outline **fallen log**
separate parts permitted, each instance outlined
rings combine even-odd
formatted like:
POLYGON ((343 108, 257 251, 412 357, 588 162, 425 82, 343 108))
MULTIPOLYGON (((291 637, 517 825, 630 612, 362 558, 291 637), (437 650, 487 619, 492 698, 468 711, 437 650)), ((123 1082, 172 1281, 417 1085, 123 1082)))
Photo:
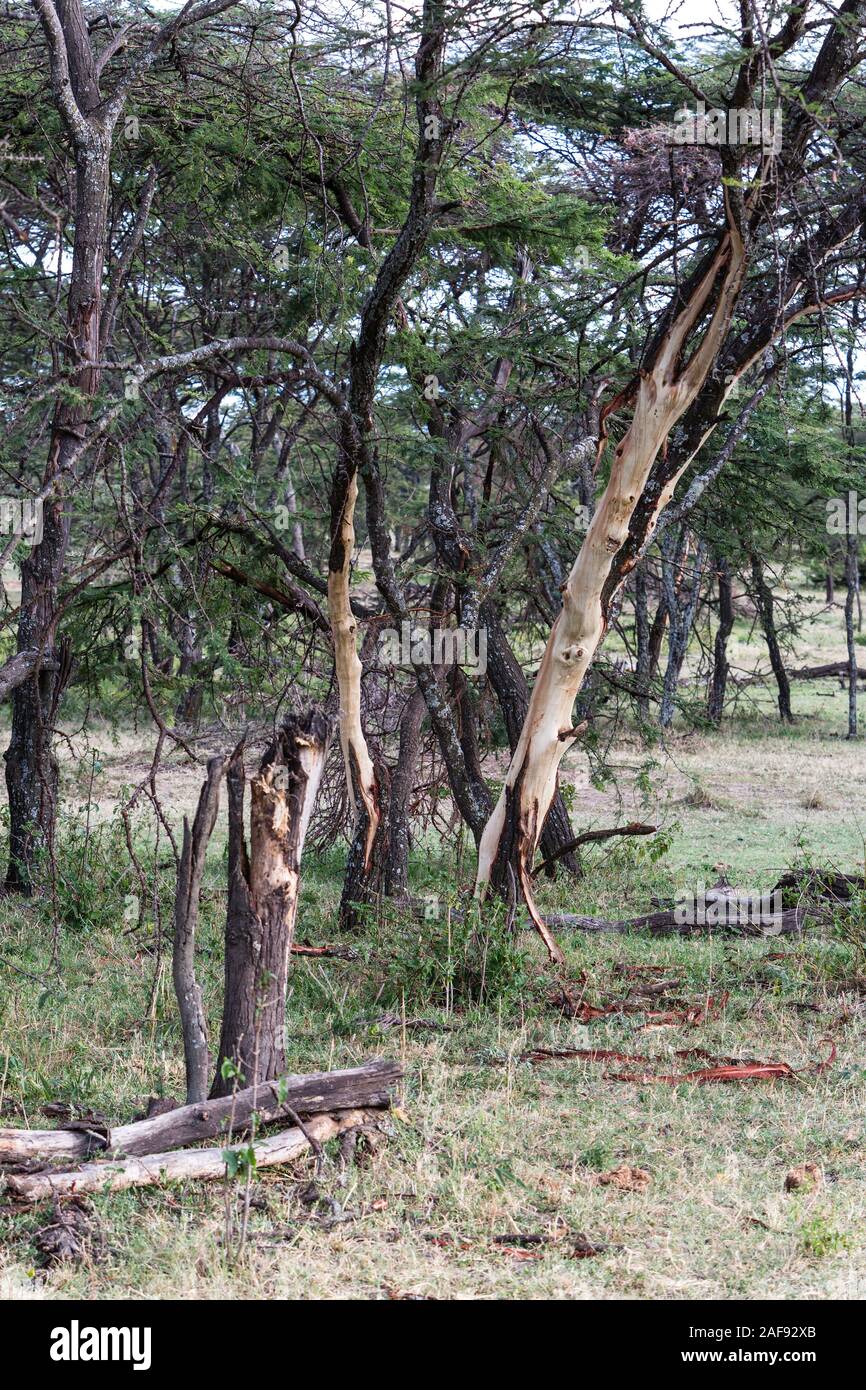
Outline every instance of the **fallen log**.
POLYGON ((744 921, 694 922, 679 922, 677 911, 669 910, 646 914, 632 919, 606 919, 567 913, 545 915, 545 924, 554 930, 573 930, 593 933, 626 935, 636 933, 651 935, 689 935, 721 933, 754 937, 771 937, 802 934, 808 916, 802 905, 762 919, 760 913, 744 921))
MULTIPOLYGON (((107 1160, 92 1163, 71 1171, 8 1176, 6 1180, 9 1194, 20 1201, 35 1202, 57 1197, 96 1192, 121 1191, 136 1187, 190 1180, 219 1180, 226 1175, 226 1152, 248 1154, 250 1145, 242 1145, 153 1154, 147 1157, 130 1157, 118 1162, 107 1160)), ((295 1127, 254 1143, 256 1169, 292 1162, 315 1143, 320 1145, 346 1130, 369 1122, 370 1116, 366 1110, 351 1109, 331 1114, 319 1115, 306 1122, 303 1129, 295 1127)))
MULTIPOLYGON (((789 680, 813 680, 830 678, 834 677, 844 681, 848 678, 849 668, 847 661, 838 661, 814 666, 787 670, 786 674, 789 680)), ((739 679, 737 683, 740 687, 772 680, 772 672, 756 673, 750 676, 739 679)), ((866 680, 866 668, 858 668, 857 680, 866 680)))
POLYGON ((785 872, 774 886, 773 892, 793 891, 809 897, 821 898, 837 902, 850 900, 854 892, 866 889, 866 880, 862 874, 839 873, 829 870, 805 870, 785 872))
POLYGON ((112 1129, 105 1136, 96 1130, 42 1130, 0 1129, 0 1162, 33 1157, 88 1157, 99 1151, 128 1156, 152 1154, 227 1133, 230 1123, 234 1132, 242 1131, 255 1111, 259 1125, 268 1124, 296 1113, 310 1115, 357 1107, 386 1108, 390 1103, 390 1090, 403 1073, 396 1062, 378 1058, 361 1067, 307 1075, 291 1075, 239 1091, 235 1095, 179 1107, 161 1114, 112 1129))

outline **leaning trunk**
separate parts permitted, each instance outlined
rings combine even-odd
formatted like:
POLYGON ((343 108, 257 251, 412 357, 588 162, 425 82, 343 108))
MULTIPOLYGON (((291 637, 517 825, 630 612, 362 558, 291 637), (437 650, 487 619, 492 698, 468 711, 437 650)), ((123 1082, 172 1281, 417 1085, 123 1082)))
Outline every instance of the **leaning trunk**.
MULTIPOLYGON (((633 420, 614 452, 609 479, 564 589, 562 610, 554 625, 535 682, 525 723, 499 801, 485 828, 479 850, 476 890, 481 895, 490 884, 501 890, 519 885, 533 921, 554 960, 562 962, 562 954, 535 906, 530 883, 531 862, 556 788, 560 760, 578 735, 571 725, 574 701, 605 632, 611 601, 635 561, 615 568, 615 558, 628 539, 630 523, 649 480, 652 467, 673 426, 694 401, 717 354, 731 319, 745 268, 744 247, 732 222, 705 275, 699 280, 656 348, 653 357, 624 395, 633 405, 633 420), (714 309, 700 343, 682 366, 687 341, 706 309, 720 279, 714 309)), ((655 496, 647 513, 644 540, 651 533, 679 478, 676 474, 655 496)))
POLYGON ((765 578, 764 566, 759 556, 755 553, 750 556, 755 601, 767 645, 771 665, 777 684, 780 719, 784 722, 793 722, 789 681, 779 643, 775 622, 773 593, 765 578))
MULTIPOLYGON (((482 619, 487 629, 487 674, 500 706, 512 755, 516 749, 529 705, 530 693, 524 673, 511 648, 494 605, 488 602, 482 609, 482 619)), ((574 837, 567 809, 561 791, 557 788, 541 835, 540 848, 543 859, 554 861, 546 871, 549 877, 555 877, 557 863, 572 875, 579 873, 579 864, 574 850, 562 852, 574 837)))

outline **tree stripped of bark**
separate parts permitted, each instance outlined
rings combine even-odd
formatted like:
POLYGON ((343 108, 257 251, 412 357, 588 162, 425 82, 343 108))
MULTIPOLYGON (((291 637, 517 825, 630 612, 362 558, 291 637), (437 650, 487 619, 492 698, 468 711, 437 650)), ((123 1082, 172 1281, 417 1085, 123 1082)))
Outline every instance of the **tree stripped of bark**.
POLYGON ((226 933, 225 986, 221 1038, 211 1096, 224 1096, 232 1087, 234 1074, 240 1071, 246 1085, 271 1079, 285 1071, 285 1021, 289 963, 298 904, 301 856, 328 749, 331 728, 320 712, 313 710, 305 716, 288 718, 262 758, 258 772, 251 782, 250 844, 248 852, 244 824, 245 779, 242 743, 227 764, 229 812, 229 886, 226 933))
MULTIPOLYGON (((625 541, 635 507, 646 486, 655 458, 672 428, 696 397, 728 330, 746 266, 745 249, 728 202, 728 228, 716 254, 633 387, 628 388, 623 403, 633 400, 633 420, 614 453, 610 477, 563 592, 563 609, 554 626, 537 675, 524 727, 501 794, 479 848, 477 891, 483 892, 489 883, 501 889, 508 886, 509 875, 522 892, 532 918, 555 962, 564 959, 534 903, 530 881, 531 862, 555 788, 560 761, 573 741, 571 714, 575 699, 606 627, 611 594, 607 586, 616 556, 625 541), (680 365, 691 335, 706 312, 715 292, 715 302, 702 339, 685 365, 680 365)), ((668 497, 661 496, 647 523, 649 533, 668 497)))
MULTIPOLYGON (((747 291, 754 313, 748 329, 738 333, 732 325, 761 234, 772 228, 773 208, 782 197, 797 197, 808 138, 815 126, 815 104, 831 99, 859 59, 854 33, 866 14, 865 0, 845 0, 838 23, 833 23, 801 88, 803 99, 777 153, 764 149, 751 185, 741 179, 742 158, 729 149, 719 151, 724 179, 725 227, 679 287, 646 348, 637 376, 602 410, 598 457, 600 463, 612 414, 630 406, 631 420, 612 457, 609 478, 563 591, 563 601, 538 670, 526 720, 496 807, 484 831, 478 855, 476 893, 483 897, 490 887, 513 895, 519 890, 554 962, 564 958, 532 897, 530 865, 556 788, 559 763, 572 743, 573 703, 608 625, 612 601, 645 548, 679 480, 719 420, 718 410, 741 375, 765 354, 769 345, 803 315, 820 312, 822 306, 863 293, 859 282, 841 291, 819 285, 816 270, 832 252, 850 241, 862 219, 866 199, 859 189, 789 254, 786 273, 773 294, 761 277, 747 291), (713 367, 730 351, 731 370, 716 375, 713 367), (675 447, 670 447, 671 435, 679 424, 675 447), (764 305, 750 300, 760 292, 764 305)), ((731 107, 743 107, 757 91, 767 61, 797 43, 803 16, 797 12, 764 51, 749 45, 739 71, 731 107)), ((638 18, 629 12, 625 19, 648 51, 654 51, 638 18)), ((695 87, 664 54, 664 63, 691 92, 695 87)))

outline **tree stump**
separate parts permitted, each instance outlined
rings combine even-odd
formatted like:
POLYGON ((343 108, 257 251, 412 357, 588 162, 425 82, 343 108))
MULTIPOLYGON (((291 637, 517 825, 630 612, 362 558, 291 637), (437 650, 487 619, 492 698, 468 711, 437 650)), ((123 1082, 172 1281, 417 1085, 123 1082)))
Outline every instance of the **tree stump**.
POLYGON ((226 1095, 232 1088, 235 1078, 223 1078, 223 1063, 229 1059, 243 1074, 239 1084, 249 1086, 278 1076, 285 1071, 285 1018, 289 963, 297 910, 302 850, 323 771, 330 737, 330 723, 315 709, 303 716, 289 718, 265 753, 258 772, 251 780, 250 848, 248 853, 244 829, 245 779, 242 744, 234 751, 227 768, 229 819, 229 875, 225 962, 225 987, 222 1029, 212 1096, 226 1095))

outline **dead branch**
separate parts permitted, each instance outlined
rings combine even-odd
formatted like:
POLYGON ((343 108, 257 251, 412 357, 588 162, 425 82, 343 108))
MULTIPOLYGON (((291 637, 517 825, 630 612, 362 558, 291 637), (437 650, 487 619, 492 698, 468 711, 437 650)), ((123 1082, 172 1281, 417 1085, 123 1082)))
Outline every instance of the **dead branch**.
MULTIPOLYGON (((110 1160, 91 1163, 67 1172, 7 1176, 7 1186, 11 1195, 21 1201, 33 1202, 61 1196, 91 1192, 117 1191, 175 1181, 222 1179, 226 1173, 226 1156, 228 1152, 247 1153, 247 1145, 232 1145, 227 1150, 220 1147, 153 1154, 148 1157, 132 1157, 116 1162, 110 1160)), ((292 1162, 315 1142, 321 1145, 345 1130, 364 1123, 370 1118, 364 1110, 348 1110, 319 1116, 306 1123, 306 1136, 297 1126, 254 1144, 256 1169, 292 1162)))
POLYGON ((310 1115, 357 1107, 386 1109, 390 1103, 390 1091, 402 1074, 398 1063, 379 1058, 360 1067, 306 1075, 286 1075, 278 1080, 243 1089, 230 1096, 175 1108, 162 1114, 111 1129, 106 1136, 79 1129, 36 1130, 0 1129, 0 1162, 35 1157, 88 1157, 101 1150, 127 1156, 139 1156, 179 1147, 226 1133, 231 1122, 234 1132, 244 1129, 255 1111, 259 1127, 295 1114, 310 1115))

